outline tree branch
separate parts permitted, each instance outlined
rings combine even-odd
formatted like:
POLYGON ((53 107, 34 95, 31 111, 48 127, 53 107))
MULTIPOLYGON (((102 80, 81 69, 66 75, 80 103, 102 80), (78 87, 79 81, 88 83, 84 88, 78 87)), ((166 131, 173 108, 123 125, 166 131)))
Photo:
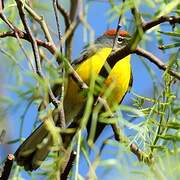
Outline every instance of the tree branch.
POLYGON ((9 27, 14 33, 14 38, 15 36, 17 40, 22 51, 29 62, 30 65, 33 71, 34 73, 35 71, 35 69, 30 59, 24 49, 21 42, 19 37, 20 31, 20 30, 11 23, 3 13, 0 13, 0 17, 9 27))
POLYGON ((6 133, 5 129, 3 129, 0 133, 0 144, 3 144, 6 133))
POLYGON ((38 15, 31 7, 24 2, 22 2, 24 7, 28 13, 32 16, 32 19, 33 17, 35 21, 38 22, 42 29, 44 33, 46 40, 51 44, 53 45, 51 46, 55 46, 51 36, 47 25, 43 17, 43 16, 38 15))
MULTIPOLYGON (((122 59, 128 55, 129 55, 135 52, 138 53, 136 50, 138 45, 142 38, 142 35, 144 34, 140 34, 140 30, 137 30, 140 28, 137 28, 130 41, 125 47, 123 47, 119 50, 110 54, 106 61, 109 65, 111 68, 121 59, 122 59)), ((173 24, 176 23, 180 23, 180 19, 179 17, 171 16, 170 17, 166 16, 162 16, 156 20, 152 21, 142 24, 142 28, 143 32, 145 32, 153 27, 157 25, 165 22, 169 22, 173 24)), ((162 63, 163 62, 153 55, 153 56, 146 53, 145 53, 146 55, 145 56, 142 52, 140 53, 139 51, 139 55, 144 56, 142 57, 146 56, 146 58, 150 58, 149 60, 158 66, 160 70, 165 70, 167 69, 167 65, 162 64, 162 63)), ((109 73, 108 72, 105 67, 106 66, 103 66, 99 74, 106 79, 109 73)), ((171 70, 168 70, 168 73, 173 76, 180 80, 179 75, 180 74, 171 70)), ((140 20, 140 15, 139 18, 140 20)))
POLYGON ((13 162, 15 158, 13 154, 8 154, 7 158, 4 165, 3 170, 1 175, 0 180, 8 180, 9 178, 10 173, 12 168, 13 162))
POLYGON ((66 166, 63 172, 60 177, 61 180, 66 180, 67 179, 70 172, 73 166, 75 158, 76 158, 76 151, 73 150, 70 155, 70 157, 66 166))
POLYGON ((0 12, 1 14, 4 8, 4 0, 0 0, 0 12))
POLYGON ((60 50, 61 54, 63 50, 62 49, 62 45, 61 40, 62 36, 60 28, 59 19, 59 17, 57 11, 57 3, 58 1, 57 0, 53 0, 53 6, 54 12, 56 23, 58 35, 60 46, 60 50))
POLYGON ((122 132, 121 128, 116 124, 112 124, 111 126, 113 130, 115 138, 117 141, 124 144, 128 147, 129 147, 130 151, 134 154, 135 154, 139 161, 141 161, 149 165, 152 165, 154 161, 154 160, 151 155, 148 155, 144 152, 140 150, 136 144, 130 142, 130 141, 122 132))
POLYGON ((19 13, 21 19, 25 30, 27 33, 27 34, 29 37, 32 47, 32 48, 34 55, 36 67, 36 73, 42 77, 43 77, 41 67, 40 58, 38 48, 38 46, 34 36, 33 35, 33 34, 29 26, 28 25, 26 14, 25 14, 23 6, 23 2, 20 0, 16 0, 16 2, 19 13))
MULTIPOLYGON (((62 55, 63 51, 62 44, 61 40, 62 38, 60 27, 59 21, 59 17, 57 11, 57 2, 58 2, 57 0, 53 0, 53 5, 54 11, 56 22, 57 29, 59 41, 60 48, 60 52, 62 55)), ((59 121, 59 125, 61 128, 65 128, 66 126, 65 118, 64 109, 64 105, 65 104, 61 103, 61 106, 59 110, 59 117, 60 117, 58 121, 59 121)), ((61 71, 62 75, 63 81, 61 85, 61 94, 60 98, 62 102, 64 101, 65 85, 64 86, 65 82, 64 84, 65 80, 65 70, 64 61, 63 63, 63 67, 61 71)))
POLYGON ((146 58, 151 62, 156 65, 159 69, 166 71, 167 69, 167 72, 171 75, 175 77, 179 80, 180 80, 180 73, 174 71, 168 68, 168 65, 164 64, 160 59, 151 53, 139 47, 138 46, 134 52, 135 53, 138 55, 139 55, 146 58))
MULTIPOLYGON (((20 30, 16 28, 16 32, 13 31, 4 32, 0 32, 0 38, 12 37, 17 38, 16 35, 16 33, 18 34, 19 38, 26 40, 30 42, 30 39, 27 33, 20 30)), ((40 46, 44 47, 45 48, 52 54, 56 53, 55 52, 54 48, 51 43, 42 41, 43 40, 37 39, 36 38, 37 45, 40 46)))
MULTIPOLYGON (((146 51, 138 47, 135 51, 131 51, 131 49, 130 45, 127 45, 127 46, 111 54, 107 59, 107 61, 112 68, 118 60, 123 58, 128 55, 132 53, 135 53, 142 56, 147 58, 148 59, 157 66, 158 66, 158 68, 165 71, 167 69, 167 65, 164 64, 160 59, 146 51)), ((157 20, 145 24, 143 29, 147 30, 153 27, 153 25, 157 25, 157 23, 161 22, 161 23, 169 21, 174 22, 178 22, 179 24, 179 20, 180 18, 176 17, 175 16, 172 20, 170 17, 170 19, 166 17, 167 18, 159 18, 158 22, 157 20)), ((38 45, 43 47, 49 50, 52 54, 56 54, 57 52, 56 48, 52 45, 49 43, 43 42, 42 40, 36 39, 38 45)), ((4 33, 0 33, 0 37, 2 38, 10 36, 15 37, 16 37, 15 32, 2 32, 4 33)), ((30 41, 29 37, 28 36, 25 32, 18 30, 18 34, 20 38, 30 41)), ((179 73, 176 72, 172 70, 168 69, 168 73, 180 80, 179 73)), ((76 74, 74 71, 73 76, 75 80, 76 78, 77 82, 82 82, 80 83, 82 86, 80 87, 87 87, 83 85, 81 84, 85 84, 80 80, 77 80, 80 78, 77 78, 77 72, 76 74)), ((105 68, 102 68, 100 74, 103 75, 101 74, 105 75, 108 74, 105 68)), ((59 57, 60 60, 63 57, 59 57)), ((73 68, 71 67, 70 69, 72 70, 73 68)), ((69 65, 70 67, 70 64, 69 65)))
POLYGON ((61 14, 63 16, 66 28, 68 28, 70 26, 71 22, 68 12, 64 9, 58 1, 57 2, 57 8, 61 14))
MULTIPOLYGON (((137 156, 138 160, 143 162, 149 165, 152 165, 154 161, 152 155, 148 155, 144 152, 140 150, 136 144, 132 143, 131 142, 128 137, 124 135, 121 129, 118 125, 117 123, 112 123, 114 124, 111 124, 112 129, 113 129, 115 140, 123 144, 127 147, 129 147, 129 150, 134 154, 137 156)), ((98 97, 98 101, 103 105, 107 112, 109 112, 109 114, 112 118, 114 116, 106 100, 100 97, 98 97)))
POLYGON ((157 19, 144 23, 143 23, 142 27, 143 27, 144 32, 152 28, 153 27, 154 27, 162 23, 167 22, 168 22, 172 25, 175 25, 173 24, 178 23, 179 25, 180 21, 180 17, 172 16, 162 16, 157 19))
MULTIPOLYGON (((69 33, 69 35, 66 40, 65 43, 65 54, 68 60, 71 62, 72 56, 71 58, 72 54, 72 43, 73 37, 75 30, 75 29, 77 26, 73 26, 76 27, 72 29, 71 33, 69 33)), ((77 15, 79 3, 80 3, 79 0, 71 0, 70 9, 69 17, 70 19, 71 25, 72 23, 77 21, 77 15)), ((66 33, 70 27, 69 25, 67 28, 66 26, 66 33)), ((78 25, 78 23, 76 24, 78 25)))
MULTIPOLYGON (((41 66, 40 58, 39 53, 37 42, 29 26, 28 25, 26 15, 23 8, 24 6, 23 2, 20 0, 16 0, 17 5, 19 12, 20 17, 22 21, 25 31, 26 29, 27 35, 29 38, 30 42, 32 46, 33 51, 35 59, 36 68, 36 72, 42 79, 46 79, 45 78, 42 71, 41 66)), ((48 85, 48 90, 50 91, 48 91, 50 98, 51 96, 52 102, 57 108, 61 106, 62 102, 61 102, 57 99, 56 98, 53 93, 51 89, 49 82, 48 85)))

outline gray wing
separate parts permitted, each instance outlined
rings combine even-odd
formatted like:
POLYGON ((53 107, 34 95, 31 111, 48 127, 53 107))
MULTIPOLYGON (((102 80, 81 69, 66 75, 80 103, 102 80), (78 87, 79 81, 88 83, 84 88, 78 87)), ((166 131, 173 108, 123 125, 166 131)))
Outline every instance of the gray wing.
POLYGON ((85 46, 82 52, 81 53, 79 58, 75 59, 72 63, 73 66, 75 66, 81 63, 85 60, 94 55, 97 50, 95 47, 91 47, 85 46))
POLYGON ((76 59, 72 62, 72 65, 75 66, 81 63, 85 60, 94 55, 100 48, 105 47, 111 47, 112 42, 108 39, 102 38, 105 36, 101 36, 95 40, 94 44, 90 45, 86 45, 83 49, 84 50, 80 53, 80 57, 76 59), (105 44, 105 40, 107 41, 105 44), (103 43, 103 47, 102 45, 103 43))

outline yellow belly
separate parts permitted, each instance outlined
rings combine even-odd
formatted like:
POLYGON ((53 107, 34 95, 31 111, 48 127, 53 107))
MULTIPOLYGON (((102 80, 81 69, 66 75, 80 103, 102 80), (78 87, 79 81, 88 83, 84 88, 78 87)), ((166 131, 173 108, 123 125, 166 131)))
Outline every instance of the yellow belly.
MULTIPOLYGON (((107 100, 110 106, 114 104, 118 104, 122 99, 126 92, 127 92, 131 76, 131 74, 130 55, 117 62, 111 71, 109 75, 105 81, 105 86, 101 89, 103 89, 101 94, 105 94, 107 89, 108 91, 108 87, 111 87, 110 95, 108 95, 107 100)), ((77 65, 76 70, 76 71, 83 80, 85 82, 88 84, 90 79, 92 76, 96 78, 98 75, 100 71, 111 51, 111 48, 104 48, 100 50, 97 53, 80 64, 77 65)), ((64 107, 66 119, 67 123, 71 121, 74 116, 76 116, 81 109, 85 104, 85 98, 80 92, 80 90, 75 82, 70 78, 67 89, 66 94, 64 101, 64 107)))

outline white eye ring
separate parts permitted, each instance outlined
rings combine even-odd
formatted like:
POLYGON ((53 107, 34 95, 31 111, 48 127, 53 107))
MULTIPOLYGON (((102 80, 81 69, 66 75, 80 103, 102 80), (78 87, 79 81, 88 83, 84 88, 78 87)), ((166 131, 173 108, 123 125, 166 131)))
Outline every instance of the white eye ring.
POLYGON ((123 43, 122 42, 124 39, 124 37, 120 36, 118 36, 117 42, 119 43, 123 43))

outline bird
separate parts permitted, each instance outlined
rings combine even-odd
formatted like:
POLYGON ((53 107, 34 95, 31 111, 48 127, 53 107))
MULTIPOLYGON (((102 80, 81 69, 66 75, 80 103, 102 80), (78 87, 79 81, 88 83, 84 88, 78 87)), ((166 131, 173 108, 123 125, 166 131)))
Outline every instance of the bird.
MULTIPOLYGON (((78 58, 71 63, 74 69, 84 82, 89 86, 92 78, 93 77, 96 81, 98 78, 98 76, 101 70, 104 66, 108 57, 111 53, 113 49, 116 38, 117 41, 115 49, 117 50, 122 48, 126 46, 129 42, 131 37, 128 32, 124 30, 120 30, 110 29, 105 32, 95 40, 93 45, 85 46, 83 50, 78 58)), ((24 166, 25 170, 30 171, 36 170, 40 166, 47 156, 50 150, 53 145, 51 134, 47 128, 45 122, 42 122, 38 128, 19 146, 15 153, 15 159, 18 165, 24 166), (37 146, 41 143, 41 147, 37 146)), ((121 103, 124 97, 129 90, 132 85, 133 78, 132 77, 131 59, 130 55, 116 61, 115 65, 110 69, 109 69, 107 77, 103 80, 101 85, 99 91, 97 91, 96 96, 103 96, 108 87, 112 87, 110 94, 106 99, 110 108, 121 103)), ((69 127, 73 126, 82 116, 86 105, 87 100, 87 96, 83 94, 82 89, 78 85, 76 81, 69 75, 67 84, 65 89, 64 102, 63 100, 65 118, 66 126, 69 127)), ((101 123, 97 123, 95 136, 94 141, 99 137, 105 126, 105 124, 101 123)), ((91 124, 91 120, 88 120, 87 127, 88 134, 90 132, 91 124)), ((55 95, 59 96, 55 86, 55 95)), ((66 141, 66 138, 63 139, 66 141)))

